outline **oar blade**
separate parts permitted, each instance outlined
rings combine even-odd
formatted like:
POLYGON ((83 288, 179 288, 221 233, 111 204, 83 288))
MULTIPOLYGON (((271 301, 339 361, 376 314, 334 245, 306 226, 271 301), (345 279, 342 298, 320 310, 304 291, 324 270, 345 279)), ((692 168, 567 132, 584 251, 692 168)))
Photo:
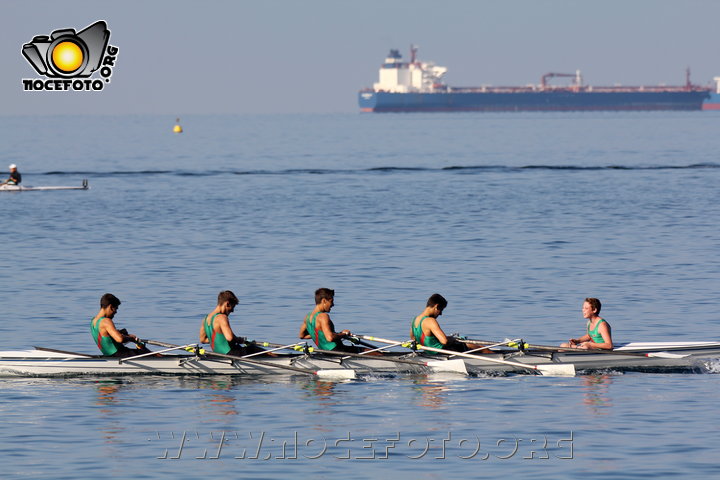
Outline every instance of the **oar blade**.
POLYGON ((356 378, 356 373, 354 369, 325 369, 316 371, 315 374, 320 378, 334 380, 348 380, 356 378))
POLYGON ((575 376, 576 374, 575 368, 574 364, 548 364, 546 365, 539 365, 536 367, 538 372, 546 376, 575 376))
POLYGON ((684 358, 689 356, 689 354, 678 354, 667 352, 652 352, 647 354, 648 357, 664 358, 669 359, 679 359, 684 358))
POLYGON ((443 360, 429 361, 425 364, 432 369, 437 372, 448 372, 461 374, 466 375, 468 374, 465 362, 460 359, 454 359, 452 360, 443 360))

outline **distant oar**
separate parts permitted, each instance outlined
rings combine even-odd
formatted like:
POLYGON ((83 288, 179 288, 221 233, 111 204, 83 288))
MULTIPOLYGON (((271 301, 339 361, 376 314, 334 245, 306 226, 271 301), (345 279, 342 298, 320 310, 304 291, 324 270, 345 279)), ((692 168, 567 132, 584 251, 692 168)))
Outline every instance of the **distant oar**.
MULTIPOLYGON (((690 354, 678 354, 667 352, 637 352, 621 351, 601 349, 593 349, 589 350, 573 348, 530 344, 525 343, 523 347, 537 350, 553 352, 598 353, 602 354, 630 356, 649 357, 672 359, 678 359, 687 357, 690 354)), ((481 341, 468 339, 462 342, 475 343, 481 344, 481 341)))
MULTIPOLYGON (((352 379, 356 377, 354 369, 322 369, 317 371, 286 365, 278 365, 270 362, 266 362, 233 355, 224 354, 208 351, 202 349, 202 355, 212 357, 229 359, 241 363, 247 363, 266 367, 292 371, 321 378, 346 379, 352 379)), ((176 348, 181 346, 153 340, 142 340, 142 342, 153 345, 169 348, 176 348)))
MULTIPOLYGON (((366 354, 350 352, 331 351, 319 349, 314 347, 307 347, 307 351, 311 353, 315 352, 329 355, 356 358, 371 358, 375 360, 412 365, 418 367, 427 367, 431 368, 435 371, 442 372, 448 372, 464 374, 468 373, 464 362, 458 359, 454 360, 415 361, 404 359, 396 359, 379 356, 370 356, 366 354)), ((305 351, 305 347, 295 346, 291 348, 296 351, 305 351)), ((274 347, 279 344, 263 342, 262 345, 274 347)), ((400 346, 402 342, 396 344, 400 346)), ((374 350, 381 350, 376 348, 374 350)))
MULTIPOLYGON (((575 369, 573 364, 563 364, 533 365, 517 362, 490 358, 486 355, 475 355, 430 347, 417 344, 417 348, 424 350, 429 351, 479 360, 508 365, 541 373, 542 375, 559 376, 575 376, 575 369)), ((376 337, 365 336, 361 336, 362 339, 384 343, 396 343, 396 341, 384 339, 376 337)))

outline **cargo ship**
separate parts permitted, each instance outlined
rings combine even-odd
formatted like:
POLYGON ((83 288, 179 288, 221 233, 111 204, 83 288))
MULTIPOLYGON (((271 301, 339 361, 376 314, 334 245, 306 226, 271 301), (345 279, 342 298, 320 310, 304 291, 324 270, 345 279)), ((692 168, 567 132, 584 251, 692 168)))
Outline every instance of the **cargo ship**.
POLYGON ((580 70, 573 73, 546 73, 538 85, 516 86, 449 87, 442 80, 448 68, 436 65, 432 62, 421 62, 416 59, 417 47, 411 46, 410 62, 404 62, 398 50, 391 50, 379 70, 379 81, 370 88, 362 89, 357 96, 361 112, 436 112, 477 111, 488 112, 511 111, 594 111, 617 110, 640 111, 671 110, 700 110, 715 105, 720 109, 720 82, 717 92, 713 94, 713 88, 691 84, 689 68, 686 72, 685 86, 592 86, 584 84, 580 70), (549 80, 563 77, 570 80, 570 85, 552 85, 549 80), (710 100, 711 96, 717 95, 717 104, 703 103, 710 100))

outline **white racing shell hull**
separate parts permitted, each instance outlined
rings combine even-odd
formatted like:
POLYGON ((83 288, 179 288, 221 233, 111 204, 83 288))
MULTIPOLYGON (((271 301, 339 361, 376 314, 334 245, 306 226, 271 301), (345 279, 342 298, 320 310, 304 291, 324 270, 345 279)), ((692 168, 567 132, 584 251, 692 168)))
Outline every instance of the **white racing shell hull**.
MULTIPOLYGON (((297 373, 281 368, 288 366, 315 371, 327 369, 354 369, 364 372, 422 372, 428 369, 421 364, 413 365, 374 359, 370 357, 360 359, 329 356, 321 354, 291 354, 274 357, 255 356, 250 359, 268 364, 264 365, 228 359, 189 355, 173 355, 153 356, 134 359, 124 359, 96 356, 77 355, 39 350, 0 351, 0 376, 64 376, 87 375, 150 374, 228 375, 293 375, 297 373)), ((404 353, 403 358, 409 357, 404 353)))
MULTIPOLYGON (((414 365, 386 360, 393 358, 422 362, 431 361, 443 361, 449 357, 442 355, 425 355, 410 353, 391 353, 382 360, 375 357, 360 358, 332 356, 321 354, 291 354, 274 357, 256 356, 251 359, 260 361, 268 365, 251 364, 233 360, 190 355, 173 355, 151 356, 134 359, 121 359, 38 349, 0 352, 0 376, 52 376, 162 374, 179 375, 294 375, 294 372, 275 367, 289 366, 313 370, 346 368, 355 370, 359 373, 420 373, 431 371, 420 363, 414 365)), ((616 350, 611 354, 588 351, 558 352, 532 351, 478 355, 476 359, 463 358, 468 371, 472 373, 533 373, 530 369, 509 365, 499 364, 483 359, 488 358, 513 361, 529 365, 574 365, 577 371, 618 370, 653 371, 706 370, 714 359, 720 359, 720 342, 686 342, 682 343, 662 343, 628 344, 616 350), (655 353, 661 352, 667 356, 642 356, 637 354, 655 353)))
POLYGON ((45 191, 68 190, 87 190, 90 188, 88 184, 87 180, 83 180, 82 185, 80 186, 46 186, 12 185, 4 184, 6 185, 0 185, 0 191, 16 192, 33 191, 45 191))

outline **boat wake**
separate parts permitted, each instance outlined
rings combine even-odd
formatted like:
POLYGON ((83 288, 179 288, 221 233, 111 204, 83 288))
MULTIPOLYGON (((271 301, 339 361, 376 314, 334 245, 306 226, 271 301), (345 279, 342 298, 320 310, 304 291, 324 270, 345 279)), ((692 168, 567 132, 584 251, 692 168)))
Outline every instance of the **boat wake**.
POLYGON ((117 176, 190 176, 194 178, 230 175, 317 175, 340 174, 403 174, 417 172, 446 172, 464 174, 475 174, 504 172, 553 171, 599 171, 608 170, 625 171, 716 169, 720 168, 720 163, 707 162, 684 165, 601 165, 597 166, 573 165, 532 165, 518 166, 496 165, 484 165, 450 166, 434 168, 421 167, 391 166, 351 169, 314 168, 269 170, 204 170, 200 171, 182 170, 140 170, 118 171, 53 171, 38 173, 36 175, 61 176, 110 177, 117 176))
POLYGON ((711 359, 704 362, 704 367, 705 373, 714 374, 720 374, 720 358, 714 358, 716 359, 711 359))

